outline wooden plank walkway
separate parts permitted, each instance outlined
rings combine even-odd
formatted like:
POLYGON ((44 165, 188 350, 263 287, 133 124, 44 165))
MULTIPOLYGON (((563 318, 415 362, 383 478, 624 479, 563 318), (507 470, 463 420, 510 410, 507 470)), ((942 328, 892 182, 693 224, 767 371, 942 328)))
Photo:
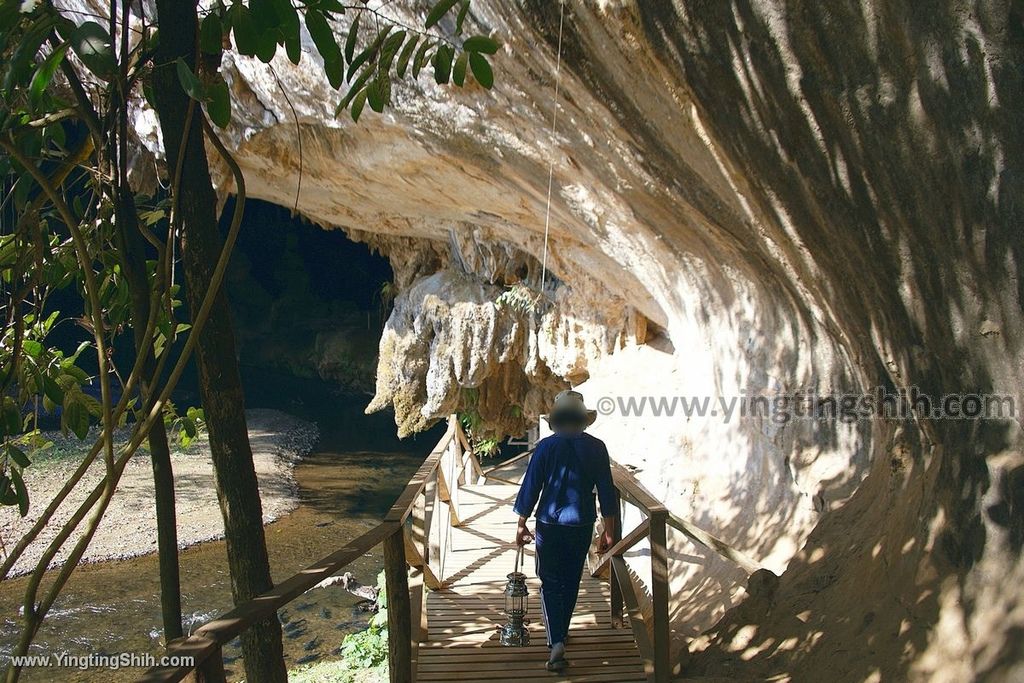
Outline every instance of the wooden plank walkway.
POLYGON ((511 508, 517 486, 492 484, 459 487, 461 526, 452 528, 444 573, 447 586, 444 590, 429 592, 427 599, 429 638, 418 646, 417 681, 557 681, 622 683, 647 680, 628 619, 622 628, 611 628, 608 586, 584 571, 579 600, 571 625, 567 651, 570 666, 561 674, 550 673, 543 668, 548 653, 540 604, 539 581, 535 576, 533 546, 527 546, 525 569, 530 589, 530 647, 510 648, 500 646, 495 628, 502 623, 503 593, 507 573, 512 571, 515 555, 513 542, 516 520, 511 508))

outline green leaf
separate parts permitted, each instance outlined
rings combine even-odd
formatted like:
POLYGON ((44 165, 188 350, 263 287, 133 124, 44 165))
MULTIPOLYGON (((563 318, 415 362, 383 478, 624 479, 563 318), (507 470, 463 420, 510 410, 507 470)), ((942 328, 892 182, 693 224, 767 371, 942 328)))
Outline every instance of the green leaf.
POLYGON ((77 27, 70 37, 70 43, 73 50, 88 69, 101 78, 108 79, 116 72, 117 65, 112 46, 110 36, 101 25, 93 21, 86 21, 77 27))
POLYGON ((358 122, 360 116, 365 104, 367 97, 367 88, 362 88, 355 97, 352 104, 351 115, 354 122, 358 122))
POLYGON ((470 5, 470 0, 463 0, 463 1, 456 19, 456 30, 455 28, 456 35, 461 35, 463 28, 464 22, 467 16, 470 5))
POLYGON ((270 28, 258 34, 257 41, 256 57, 266 64, 272 61, 277 51, 278 43, 278 37, 282 34, 275 28, 270 28))
POLYGON ((435 55, 433 64, 435 80, 438 84, 444 84, 448 82, 451 74, 452 62, 454 55, 454 50, 446 45, 439 46, 435 55))
POLYGON ((347 63, 351 63, 352 61, 356 44, 361 14, 355 17, 355 19, 350 27, 346 40, 345 51, 345 58, 347 63))
POLYGON ((18 448, 11 444, 7 444, 6 449, 7 455, 9 459, 14 461, 21 469, 31 466, 31 462, 27 455, 18 448))
POLYGON ((98 418, 102 418, 103 410, 101 402, 90 395, 79 392, 76 398, 85 408, 88 413, 94 417, 98 418))
POLYGON ((5 436, 15 436, 21 432, 21 412, 16 402, 10 397, 5 396, 3 402, 3 428, 5 436))
POLYGON ((298 40, 300 33, 300 23, 298 13, 296 9, 292 4, 291 0, 272 0, 272 6, 277 18, 278 27, 287 43, 289 36, 293 36, 298 40))
POLYGON ((435 4, 428 14, 425 23, 425 28, 429 28, 437 24, 440 20, 459 0, 441 0, 435 4))
MULTIPOLYGON (((2 87, 5 94, 9 94, 17 87, 23 84, 28 78, 35 66, 35 59, 40 47, 47 37, 54 23, 54 19, 50 17, 39 20, 20 38, 17 46, 9 57, 4 53, 4 65, 6 69, 2 87)), ((0 52, 7 53, 5 49, 0 49, 0 52)))
POLYGON ((196 437, 198 432, 196 424, 189 416, 180 418, 183 431, 187 434, 190 439, 196 437))
POLYGON ((11 479, 5 474, 0 474, 0 504, 8 506, 18 503, 18 493, 13 489, 11 479))
POLYGON ((365 49, 350 62, 347 76, 349 81, 362 65, 376 55, 382 44, 390 32, 395 27, 392 25, 388 25, 379 32, 373 43, 365 49))
POLYGON ((42 344, 38 341, 26 339, 22 343, 22 348, 26 354, 34 359, 40 358, 43 348, 42 344))
POLYGON ((486 54, 495 54, 499 48, 499 43, 495 40, 487 36, 473 36, 465 41, 463 45, 464 50, 472 52, 480 52, 486 54))
POLYGON ((176 61, 176 68, 179 81, 183 89, 191 98, 201 102, 205 100, 206 96, 202 84, 182 58, 179 57, 176 61))
POLYGON ((484 56, 478 53, 471 53, 469 59, 470 67, 475 78, 484 88, 489 89, 492 87, 494 82, 492 69, 487 60, 484 56))
POLYGON ((306 13, 305 19, 306 25, 315 46, 326 64, 330 62, 341 62, 341 52, 336 40, 333 30, 323 14, 310 8, 306 13))
POLYGON ((420 72, 427 62, 429 49, 436 44, 435 41, 426 40, 417 52, 413 67, 413 77, 417 78, 420 72))
POLYGON ((454 84, 460 87, 464 85, 467 67, 468 55, 470 54, 466 52, 462 52, 459 56, 454 65, 452 73, 452 80, 454 84))
POLYGON ((73 363, 77 361, 77 360, 84 351, 92 346, 92 343, 87 341, 82 341, 78 346, 73 354, 65 360, 73 363))
POLYGON ((381 50, 381 56, 379 61, 381 71, 388 71, 404 40, 407 34, 405 29, 393 34, 385 41, 381 50))
POLYGON ((335 116, 336 116, 342 111, 348 108, 349 103, 353 101, 353 100, 370 77, 372 72, 366 71, 351 85, 347 93, 336 109, 335 116))
POLYGON ((54 404, 61 405, 64 400, 64 391, 58 383, 58 382, 48 375, 43 377, 43 391, 45 396, 51 400, 54 404))
POLYGON ((84 402, 80 400, 83 395, 81 392, 66 392, 62 415, 65 427, 71 430, 80 440, 84 440, 88 434, 89 426, 89 417, 88 410, 84 402))
POLYGON ((400 53, 396 68, 397 75, 403 79, 413 53, 419 40, 419 36, 414 36, 412 40, 408 41, 400 53))
POLYGON ((28 491, 21 474, 18 469, 11 469, 11 479, 13 482, 16 493, 20 516, 24 517, 28 514, 29 508, 29 496, 28 491))
POLYGON ((249 7, 258 32, 263 33, 278 28, 281 23, 274 5, 271 0, 249 0, 249 7))
POLYGON ((213 123, 221 128, 225 128, 230 124, 231 116, 231 97, 226 81, 220 80, 210 86, 208 93, 209 95, 209 101, 207 105, 207 110, 213 123))
POLYGON ((340 55, 337 59, 329 61, 325 60, 324 65, 325 73, 331 86, 336 89, 340 88, 344 81, 344 65, 340 55))
POLYGON ((38 106, 46 89, 49 85, 56 70, 62 61, 69 46, 65 43, 52 52, 39 66, 34 75, 30 85, 30 98, 33 104, 38 106))
POLYGON ((298 65, 300 63, 302 54, 301 47, 301 38, 298 36, 287 35, 285 39, 285 46, 287 57, 294 65, 298 65))
POLYGON ((320 0, 318 3, 319 10, 323 12, 331 12, 341 14, 345 14, 345 6, 338 0, 320 0))
POLYGON ((72 378, 77 384, 85 384, 90 381, 90 377, 84 370, 73 364, 66 365, 62 364, 62 371, 72 378))
POLYGON ((233 34, 236 48, 240 54, 247 56, 255 56, 259 43, 256 27, 252 14, 247 7, 240 3, 233 6, 232 10, 234 14, 232 22, 233 34))
POLYGON ((222 45, 223 27, 219 14, 212 12, 203 19, 200 28, 200 47, 203 52, 210 54, 219 54, 222 50, 222 45))
POLYGON ((373 111, 381 113, 390 100, 390 95, 391 91, 390 80, 386 72, 379 72, 377 76, 370 84, 367 88, 367 101, 373 111))

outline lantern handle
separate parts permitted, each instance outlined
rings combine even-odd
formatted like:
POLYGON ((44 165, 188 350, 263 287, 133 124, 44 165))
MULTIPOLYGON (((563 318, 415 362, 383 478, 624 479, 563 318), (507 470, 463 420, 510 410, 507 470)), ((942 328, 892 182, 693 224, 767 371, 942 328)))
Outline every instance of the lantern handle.
POLYGON ((515 573, 519 573, 522 563, 524 556, 524 546, 518 546, 515 561, 515 567, 514 569, 515 573))

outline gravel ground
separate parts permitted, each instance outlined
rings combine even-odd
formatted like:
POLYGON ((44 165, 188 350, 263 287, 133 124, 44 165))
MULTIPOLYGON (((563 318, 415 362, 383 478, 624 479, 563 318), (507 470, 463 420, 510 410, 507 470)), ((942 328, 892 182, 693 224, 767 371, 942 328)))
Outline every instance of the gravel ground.
MULTIPOLYGON (((250 410, 246 413, 262 500, 264 523, 268 523, 292 511, 298 504, 293 468, 300 458, 311 450, 318 440, 316 425, 275 410, 250 410)), ((139 450, 127 464, 117 490, 83 558, 83 562, 123 559, 157 551, 152 468, 148 451, 139 450)), ((207 439, 201 436, 188 449, 172 451, 172 464, 175 476, 179 547, 184 547, 223 537, 223 521, 217 500, 214 474, 207 439)), ((24 473, 31 503, 28 517, 19 517, 16 507, 0 507, 0 534, 5 548, 11 548, 32 525, 67 480, 98 435, 95 429, 84 442, 56 433, 47 434, 54 446, 39 457, 24 473)), ((100 456, 48 525, 15 565, 12 575, 26 574, 36 565, 51 540, 55 538, 61 526, 103 477, 104 465, 100 456)), ((51 563, 51 567, 59 566, 73 547, 76 534, 51 563)), ((129 434, 125 430, 115 437, 115 444, 123 443, 129 434)))

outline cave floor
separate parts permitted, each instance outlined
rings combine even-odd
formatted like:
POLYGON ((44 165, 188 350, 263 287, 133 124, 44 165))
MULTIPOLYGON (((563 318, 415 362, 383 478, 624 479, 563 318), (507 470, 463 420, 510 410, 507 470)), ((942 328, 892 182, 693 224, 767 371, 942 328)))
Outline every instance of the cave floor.
POLYGON ((463 526, 453 528, 445 569, 446 589, 427 594, 429 637, 418 649, 417 681, 568 681, 621 682, 646 680, 645 670, 627 618, 623 628, 611 627, 608 585, 584 572, 577 607, 571 623, 566 655, 571 665, 559 676, 544 669, 548 652, 539 601, 539 581, 535 574, 532 548, 527 547, 525 567, 530 593, 530 646, 519 648, 501 647, 496 629, 503 621, 505 576, 513 570, 515 551, 512 541, 517 523, 511 508, 518 486, 492 484, 460 488, 463 526))

